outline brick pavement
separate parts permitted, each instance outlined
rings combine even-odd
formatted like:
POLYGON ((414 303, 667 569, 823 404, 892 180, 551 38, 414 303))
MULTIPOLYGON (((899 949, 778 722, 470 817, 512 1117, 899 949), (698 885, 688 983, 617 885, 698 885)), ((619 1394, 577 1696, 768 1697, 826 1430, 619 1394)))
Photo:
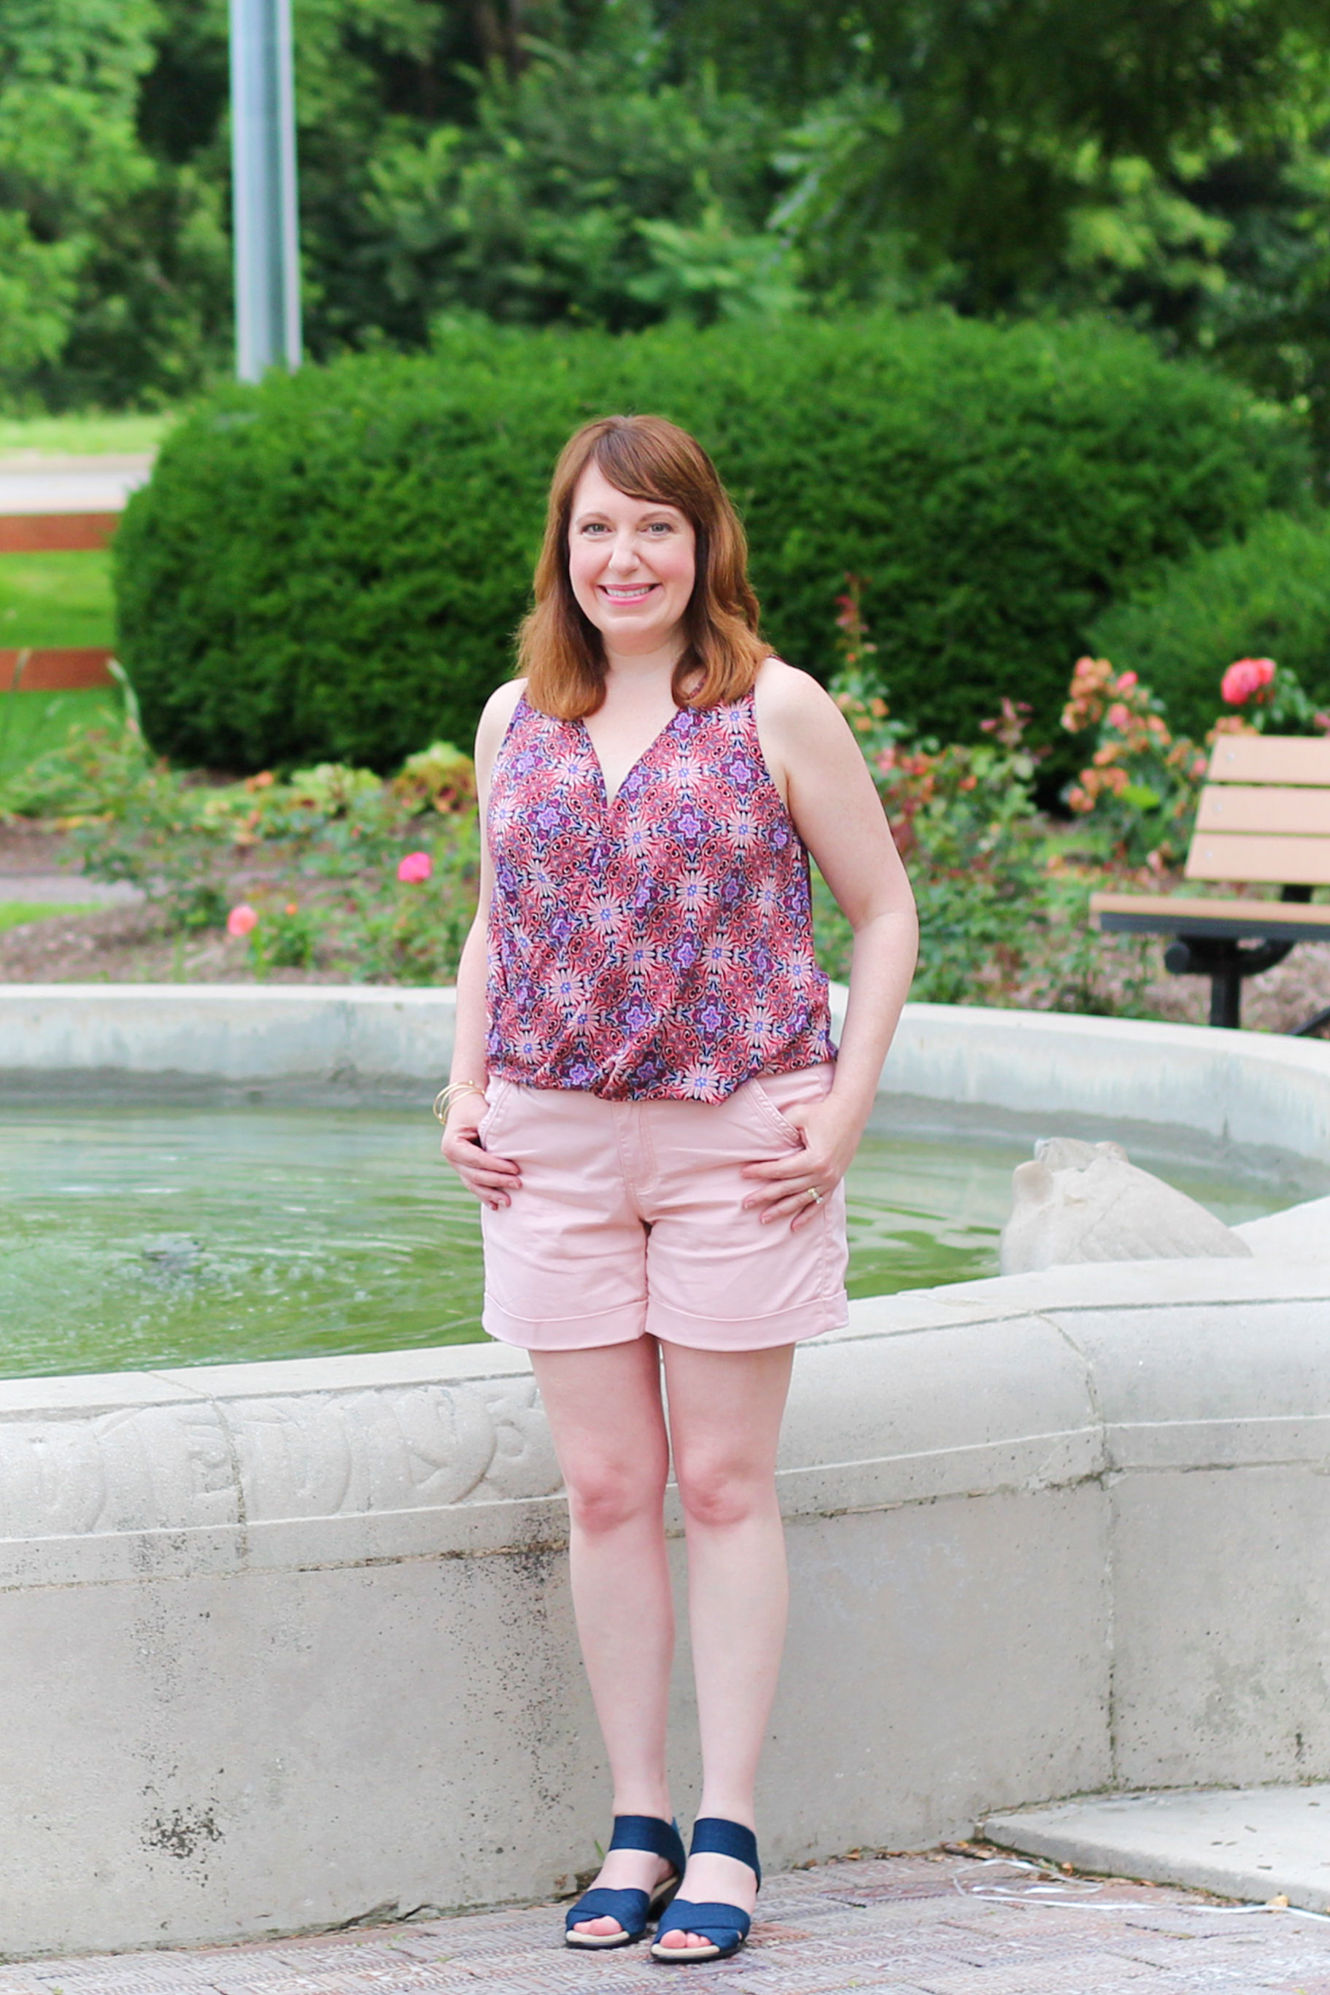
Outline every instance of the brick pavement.
POLYGON ((1283 1911, 1243 1910, 1169 1888, 1070 1878, 1000 1859, 937 1852, 833 1862, 768 1880, 750 1946, 730 1963, 679 1970, 656 1965, 642 1947, 588 1959, 562 1948, 558 1908, 521 1909, 272 1943, 0 1965, 0 1995, 472 1995, 479 1984, 491 1995, 638 1995, 676 1988, 685 1995, 1051 1995, 1330 1995, 1330 1921, 1283 1911))

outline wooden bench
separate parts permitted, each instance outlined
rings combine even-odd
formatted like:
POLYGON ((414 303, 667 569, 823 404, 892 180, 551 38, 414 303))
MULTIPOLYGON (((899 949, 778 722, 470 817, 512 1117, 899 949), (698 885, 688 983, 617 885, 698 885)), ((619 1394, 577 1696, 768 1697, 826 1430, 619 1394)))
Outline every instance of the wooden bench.
MULTIPOLYGON (((1186 879, 1280 886, 1279 900, 1197 898, 1100 892, 1091 895, 1091 912, 1103 932, 1170 934, 1175 938, 1165 954, 1166 967, 1175 974, 1207 974, 1211 979, 1210 1025, 1238 1028, 1241 1024, 1241 980, 1276 965, 1300 941, 1330 942, 1330 905, 1310 905, 1315 887, 1330 885, 1330 739, 1240 735, 1221 736, 1213 751, 1185 869, 1186 879)), ((1308 1036, 1330 1021, 1330 1006, 1297 1029, 1308 1036)))

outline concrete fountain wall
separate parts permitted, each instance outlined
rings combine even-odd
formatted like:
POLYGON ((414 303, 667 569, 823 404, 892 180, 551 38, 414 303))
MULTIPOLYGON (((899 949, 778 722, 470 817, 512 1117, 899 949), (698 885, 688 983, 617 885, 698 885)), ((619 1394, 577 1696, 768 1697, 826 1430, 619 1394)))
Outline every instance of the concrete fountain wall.
MULTIPOLYGON (((17 1954, 239 1937, 554 1894, 591 1862, 608 1801, 599 1748, 575 1657, 557 1473, 524 1358, 487 1347, 0 1384, 0 1792, 0 1947, 17 1954)), ((1066 1268, 857 1303, 849 1327, 801 1352, 781 1460, 796 1608, 764 1781, 764 1854, 773 1865, 859 1845, 907 1846, 966 1831, 988 1810, 1101 1788, 1330 1777, 1330 1199, 1245 1228, 1255 1259, 1066 1268)), ((1182 1028, 911 1006, 883 1080, 914 1116, 1040 1116, 1048 1127, 1330 1157, 1330 1047, 1182 1028)), ((140 1094, 158 1087, 428 1097, 445 1068, 452 1015, 440 994, 371 991, 13 987, 0 992, 0 1088, 140 1094)), ((682 1757, 681 1815, 696 1769, 682 1757)), ((688 1717, 686 1656, 677 1701, 688 1717)))

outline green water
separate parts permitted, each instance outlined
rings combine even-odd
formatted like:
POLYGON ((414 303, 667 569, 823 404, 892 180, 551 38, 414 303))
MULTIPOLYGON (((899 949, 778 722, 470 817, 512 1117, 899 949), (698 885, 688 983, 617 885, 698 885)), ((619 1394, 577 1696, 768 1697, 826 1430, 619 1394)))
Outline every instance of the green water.
MULTIPOLYGON (((0 1377, 310 1356, 478 1340, 481 1281, 478 1209, 438 1159, 434 1123, 417 1110, 276 1108, 265 1106, 78 1108, 30 1103, 6 1107, 0 1139, 0 1377)), ((1029 1135, 1004 1141, 934 1140, 871 1127, 850 1178, 851 1294, 862 1296, 995 1274, 998 1236, 1010 1206, 1011 1169, 1031 1153, 1029 1135)), ((1169 1178, 1233 1224, 1322 1189, 1165 1170, 1169 1178)))

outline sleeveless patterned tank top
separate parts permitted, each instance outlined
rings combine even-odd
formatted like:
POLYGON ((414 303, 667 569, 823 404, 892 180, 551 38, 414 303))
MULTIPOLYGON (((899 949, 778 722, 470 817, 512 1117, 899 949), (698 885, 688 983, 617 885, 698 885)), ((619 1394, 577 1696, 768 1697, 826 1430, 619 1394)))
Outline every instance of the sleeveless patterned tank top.
POLYGON ((496 878, 489 919, 487 1064, 491 1074, 524 1086, 588 1091, 603 1098, 723 1100, 756 1074, 798 1071, 833 1057, 826 981, 813 952, 808 856, 760 752, 752 693, 732 705, 679 710, 635 764, 611 800, 585 725, 547 716, 521 697, 496 760, 486 823, 496 878))

